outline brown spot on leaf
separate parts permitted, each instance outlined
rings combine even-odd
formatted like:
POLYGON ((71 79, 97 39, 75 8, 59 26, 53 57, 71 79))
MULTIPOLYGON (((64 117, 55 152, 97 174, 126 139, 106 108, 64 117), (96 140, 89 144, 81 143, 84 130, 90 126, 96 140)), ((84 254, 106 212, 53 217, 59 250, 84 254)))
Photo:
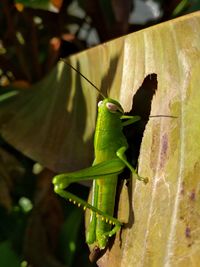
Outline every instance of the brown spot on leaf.
POLYGON ((193 244, 193 242, 192 242, 188 244, 188 247, 191 247, 193 244))
POLYGON ((191 229, 187 226, 185 230, 185 234, 186 238, 191 238, 191 229))
POLYGON ((189 197, 191 201, 195 201, 195 190, 193 189, 189 196, 189 197))
POLYGON ((184 187, 185 185, 183 181, 181 185, 181 190, 180 191, 181 195, 184 195, 185 192, 184 187))
POLYGON ((161 157, 160 168, 164 168, 163 167, 165 163, 167 153, 168 147, 168 137, 166 133, 162 136, 162 144, 161 142, 162 146, 161 153, 161 157))

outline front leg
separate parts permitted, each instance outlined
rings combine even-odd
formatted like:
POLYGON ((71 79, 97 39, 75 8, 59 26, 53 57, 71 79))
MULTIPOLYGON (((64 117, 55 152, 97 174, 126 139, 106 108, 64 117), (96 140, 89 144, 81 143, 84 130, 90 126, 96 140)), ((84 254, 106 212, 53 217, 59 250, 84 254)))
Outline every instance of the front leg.
POLYGON ((128 149, 126 148, 128 147, 125 146, 121 147, 121 148, 117 150, 116 154, 123 163, 129 168, 132 173, 136 175, 138 180, 143 181, 145 184, 148 183, 148 178, 144 178, 140 176, 130 163, 129 163, 126 158, 125 151, 128 149))
POLYGON ((122 120, 126 119, 126 121, 122 122, 122 125, 123 127, 134 123, 140 120, 142 118, 139 116, 132 116, 124 115, 121 117, 121 121, 122 120))

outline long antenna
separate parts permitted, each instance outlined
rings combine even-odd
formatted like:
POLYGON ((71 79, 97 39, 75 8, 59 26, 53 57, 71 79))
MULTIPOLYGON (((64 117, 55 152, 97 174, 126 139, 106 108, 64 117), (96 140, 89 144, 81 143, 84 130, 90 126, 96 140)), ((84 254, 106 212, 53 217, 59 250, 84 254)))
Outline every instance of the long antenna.
POLYGON ((162 117, 175 118, 179 118, 177 116, 165 115, 152 115, 148 117, 151 118, 162 117))
POLYGON ((91 85, 95 88, 104 99, 106 98, 103 94, 98 87, 97 87, 86 77, 78 70, 66 61, 65 59, 61 58, 60 60, 62 61, 74 70, 81 76, 91 85))

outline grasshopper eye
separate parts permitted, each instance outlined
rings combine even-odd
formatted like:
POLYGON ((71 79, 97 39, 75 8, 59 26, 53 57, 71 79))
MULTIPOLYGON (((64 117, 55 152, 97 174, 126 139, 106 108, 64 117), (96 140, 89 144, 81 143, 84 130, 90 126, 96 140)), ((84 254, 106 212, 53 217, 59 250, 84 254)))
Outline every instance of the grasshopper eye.
POLYGON ((106 106, 108 110, 114 113, 118 111, 120 111, 118 106, 115 104, 109 102, 105 104, 107 105, 106 106))
POLYGON ((102 105, 103 101, 99 101, 98 103, 98 107, 100 107, 102 105))

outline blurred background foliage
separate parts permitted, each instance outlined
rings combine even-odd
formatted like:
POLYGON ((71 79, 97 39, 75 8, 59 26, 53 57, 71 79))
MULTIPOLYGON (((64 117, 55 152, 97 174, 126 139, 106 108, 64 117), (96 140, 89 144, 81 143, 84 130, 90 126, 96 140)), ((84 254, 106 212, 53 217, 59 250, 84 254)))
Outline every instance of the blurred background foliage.
MULTIPOLYGON (((171 0, 167 1, 161 0, 84 0, 0 0, 0 104, 12 93, 13 88, 24 91, 44 77, 48 75, 59 59, 106 41, 150 26, 200 9, 200 0, 171 0)), ((88 249, 85 243, 84 232, 83 212, 75 207, 66 204, 53 193, 51 182, 54 172, 31 160, 9 145, 0 136, 0 267, 7 267, 28 266, 37 267, 92 266, 88 260, 88 249)), ((80 192, 83 198, 87 199, 88 189, 80 185, 69 188, 75 193, 80 192)))

